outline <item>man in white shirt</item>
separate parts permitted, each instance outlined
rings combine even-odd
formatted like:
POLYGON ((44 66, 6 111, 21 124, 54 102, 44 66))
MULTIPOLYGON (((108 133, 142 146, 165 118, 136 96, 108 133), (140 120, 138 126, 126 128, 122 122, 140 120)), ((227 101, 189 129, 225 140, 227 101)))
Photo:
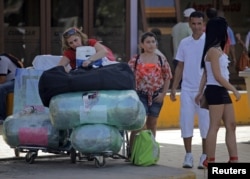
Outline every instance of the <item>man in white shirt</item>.
MULTIPOLYGON (((196 10, 192 8, 188 8, 183 11, 184 20, 183 22, 179 22, 175 25, 172 27, 172 31, 171 36, 172 34, 172 39, 173 57, 175 58, 177 50, 178 47, 181 40, 186 37, 190 36, 192 33, 192 31, 190 27, 189 26, 189 17, 191 13, 195 11, 196 10)), ((175 68, 178 62, 177 60, 173 59, 173 63, 174 67, 175 68)))
POLYGON ((205 143, 207 133, 209 125, 209 115, 208 110, 200 108, 200 106, 195 103, 195 97, 199 89, 199 84, 204 70, 200 67, 205 40, 204 25, 204 13, 196 11, 191 14, 189 20, 189 24, 192 30, 192 35, 185 38, 180 42, 175 59, 179 61, 178 62, 175 71, 174 79, 171 91, 170 98, 172 101, 176 101, 176 90, 181 79, 182 79, 181 90, 180 102, 181 106, 180 111, 180 119, 181 135, 183 139, 186 153, 185 158, 183 164, 183 168, 192 168, 193 166, 192 145, 192 141, 194 125, 194 118, 196 114, 198 115, 199 123, 200 134, 202 139, 202 153, 198 167, 200 169, 204 169, 203 162, 206 158, 205 143))

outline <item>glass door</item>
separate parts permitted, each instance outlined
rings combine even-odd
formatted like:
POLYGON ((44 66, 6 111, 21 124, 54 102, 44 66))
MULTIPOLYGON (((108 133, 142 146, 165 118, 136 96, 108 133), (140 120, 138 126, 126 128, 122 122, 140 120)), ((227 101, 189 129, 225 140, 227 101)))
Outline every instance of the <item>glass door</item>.
POLYGON ((40 53, 40 2, 39 0, 33 1, 35 0, 4 0, 4 10, 3 14, 4 18, 4 50, 6 53, 10 53, 21 59, 24 63, 25 66, 30 66, 32 61, 36 55, 40 53))
POLYGON ((85 4, 83 0, 70 0, 72 1, 66 0, 51 0, 51 28, 49 28, 51 36, 51 50, 51 54, 56 55, 60 55, 62 54, 61 47, 61 36, 64 30, 65 30, 70 27, 74 27, 83 28, 84 24, 83 23, 83 15, 87 13, 86 12, 84 13, 85 8, 85 4))
POLYGON ((3 9, 4 27, 2 32, 0 29, 0 34, 3 32, 4 37, 0 45, 4 52, 11 53, 19 58, 23 60, 25 66, 31 66, 35 56, 45 54, 58 55, 62 55, 61 44, 61 36, 64 30, 70 27, 75 26, 83 29, 83 32, 87 34, 89 38, 96 38, 113 51, 118 60, 126 61, 129 58, 125 56, 129 51, 129 35, 128 31, 130 22, 128 14, 130 1, 122 0, 40 0, 0 0, 0 3, 4 5, 0 9, 3 9))
POLYGON ((92 5, 93 12, 93 16, 90 16, 90 25, 89 31, 90 37, 93 37, 98 39, 105 45, 111 49, 115 55, 117 60, 120 61, 125 61, 127 57, 126 56, 126 40, 125 36, 126 36, 125 32, 126 28, 126 0, 92 0, 94 1, 90 1, 90 8, 92 5))
POLYGON ((74 26, 78 27, 82 27, 84 33, 88 35, 89 38, 95 38, 111 49, 119 60, 125 59, 125 47, 126 49, 125 32, 126 0, 78 0, 71 1, 65 0, 51 0, 51 42, 52 46, 51 49, 51 53, 55 55, 61 55, 61 36, 63 31, 68 28, 74 26))

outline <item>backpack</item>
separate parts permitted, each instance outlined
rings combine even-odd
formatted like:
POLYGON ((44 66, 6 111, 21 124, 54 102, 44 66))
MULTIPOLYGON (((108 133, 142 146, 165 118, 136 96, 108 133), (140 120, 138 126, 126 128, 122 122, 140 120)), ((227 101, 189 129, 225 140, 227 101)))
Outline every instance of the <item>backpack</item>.
MULTIPOLYGON (((137 65, 140 54, 139 56, 139 53, 136 57, 135 63, 134 70, 136 70, 137 65)), ((160 55, 156 55, 158 56, 158 60, 160 61, 161 68, 163 65, 162 59, 160 55)))
POLYGON ((6 53, 2 53, 1 55, 0 53, 0 56, 4 56, 8 58, 19 68, 24 68, 24 66, 21 60, 11 54, 6 53))
POLYGON ((160 149, 159 143, 157 142, 156 141, 151 131, 152 130, 141 130, 135 137, 135 138, 131 154, 131 161, 134 165, 143 166, 148 166, 153 165, 157 163, 159 159, 160 149))

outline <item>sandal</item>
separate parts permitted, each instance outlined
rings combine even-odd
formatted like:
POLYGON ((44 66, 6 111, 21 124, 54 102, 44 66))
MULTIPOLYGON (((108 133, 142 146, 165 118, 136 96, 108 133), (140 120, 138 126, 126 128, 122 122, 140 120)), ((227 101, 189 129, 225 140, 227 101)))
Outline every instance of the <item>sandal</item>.
POLYGON ((234 163, 238 162, 238 157, 236 156, 232 157, 230 157, 228 163, 234 163))
POLYGON ((203 163, 204 167, 208 168, 206 167, 208 167, 208 163, 213 162, 215 162, 215 158, 213 157, 211 158, 206 158, 203 163))

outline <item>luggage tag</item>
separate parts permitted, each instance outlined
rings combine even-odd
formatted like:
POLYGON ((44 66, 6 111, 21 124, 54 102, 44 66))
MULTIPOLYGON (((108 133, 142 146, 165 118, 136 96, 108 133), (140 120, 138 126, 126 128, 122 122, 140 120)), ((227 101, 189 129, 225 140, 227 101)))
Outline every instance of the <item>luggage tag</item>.
POLYGON ((93 106, 97 103, 98 99, 98 92, 85 92, 87 93, 83 93, 82 96, 84 107, 83 108, 84 112, 89 112, 93 106))

